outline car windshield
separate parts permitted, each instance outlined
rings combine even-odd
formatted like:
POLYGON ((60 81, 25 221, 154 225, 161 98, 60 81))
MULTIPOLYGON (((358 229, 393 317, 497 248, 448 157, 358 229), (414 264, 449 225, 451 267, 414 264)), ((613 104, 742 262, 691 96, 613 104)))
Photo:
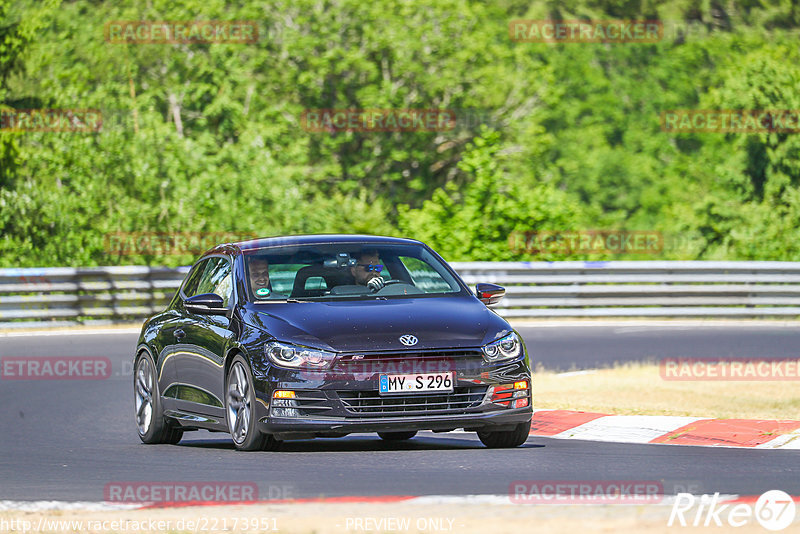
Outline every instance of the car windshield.
POLYGON ((436 296, 461 292, 462 288, 442 262, 423 246, 410 244, 338 243, 281 246, 246 251, 244 255, 249 298, 253 302, 266 302, 290 299, 307 300, 321 300, 399 298, 414 296, 436 296))

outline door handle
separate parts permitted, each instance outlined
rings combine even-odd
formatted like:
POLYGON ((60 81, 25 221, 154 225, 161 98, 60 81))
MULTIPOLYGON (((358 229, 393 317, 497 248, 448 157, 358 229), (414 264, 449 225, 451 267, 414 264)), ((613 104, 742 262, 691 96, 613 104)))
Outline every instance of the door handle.
POLYGON ((178 328, 173 332, 174 336, 177 340, 179 340, 183 339, 186 335, 183 329, 178 328))

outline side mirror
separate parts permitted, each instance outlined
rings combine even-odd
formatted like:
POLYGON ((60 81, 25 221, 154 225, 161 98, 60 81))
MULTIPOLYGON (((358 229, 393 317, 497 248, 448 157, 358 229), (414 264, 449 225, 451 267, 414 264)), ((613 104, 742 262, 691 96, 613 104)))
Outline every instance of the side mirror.
POLYGON ((222 297, 213 293, 206 293, 193 296, 184 301, 184 305, 187 310, 194 313, 208 315, 225 315, 227 311, 222 297))
POLYGON ((476 297, 487 306, 495 304, 501 300, 505 294, 505 288, 494 284, 486 283, 479 283, 476 287, 476 297))

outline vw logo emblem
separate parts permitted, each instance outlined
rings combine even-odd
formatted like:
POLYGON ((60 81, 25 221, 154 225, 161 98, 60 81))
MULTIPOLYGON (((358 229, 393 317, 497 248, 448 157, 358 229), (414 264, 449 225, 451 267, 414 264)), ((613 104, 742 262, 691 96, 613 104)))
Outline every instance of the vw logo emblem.
POLYGON ((399 340, 403 345, 407 346, 411 346, 416 345, 418 341, 417 337, 416 337, 412 335, 402 335, 404 336, 400 336, 399 340))

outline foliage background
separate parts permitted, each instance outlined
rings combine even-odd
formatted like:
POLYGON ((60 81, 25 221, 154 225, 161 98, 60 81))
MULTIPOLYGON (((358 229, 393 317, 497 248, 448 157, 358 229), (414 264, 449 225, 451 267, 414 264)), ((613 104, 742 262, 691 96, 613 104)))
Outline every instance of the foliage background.
POLYGON ((508 246, 511 232, 593 229, 655 230, 665 233, 668 245, 661 255, 573 256, 569 259, 800 259, 800 137, 796 134, 672 134, 661 131, 658 114, 667 109, 800 109, 800 7, 787 0, 493 0, 421 0, 364 2, 356 0, 115 0, 0 0, 0 109, 98 108, 105 121, 99 134, 0 132, 0 266, 79 266, 141 263, 175 265, 191 262, 191 256, 114 256, 105 251, 106 235, 118 232, 242 232, 264 235, 341 232, 411 236, 426 241, 449 260, 555 260, 565 255, 528 253, 508 246), (447 108, 476 119, 447 132, 309 133, 299 125, 302 111, 317 108, 447 108), (517 18, 661 19, 666 37, 657 44, 544 44, 511 42, 507 22, 517 18), (257 44, 108 44, 103 37, 104 23, 114 20, 199 20, 257 20, 261 35, 257 44))

